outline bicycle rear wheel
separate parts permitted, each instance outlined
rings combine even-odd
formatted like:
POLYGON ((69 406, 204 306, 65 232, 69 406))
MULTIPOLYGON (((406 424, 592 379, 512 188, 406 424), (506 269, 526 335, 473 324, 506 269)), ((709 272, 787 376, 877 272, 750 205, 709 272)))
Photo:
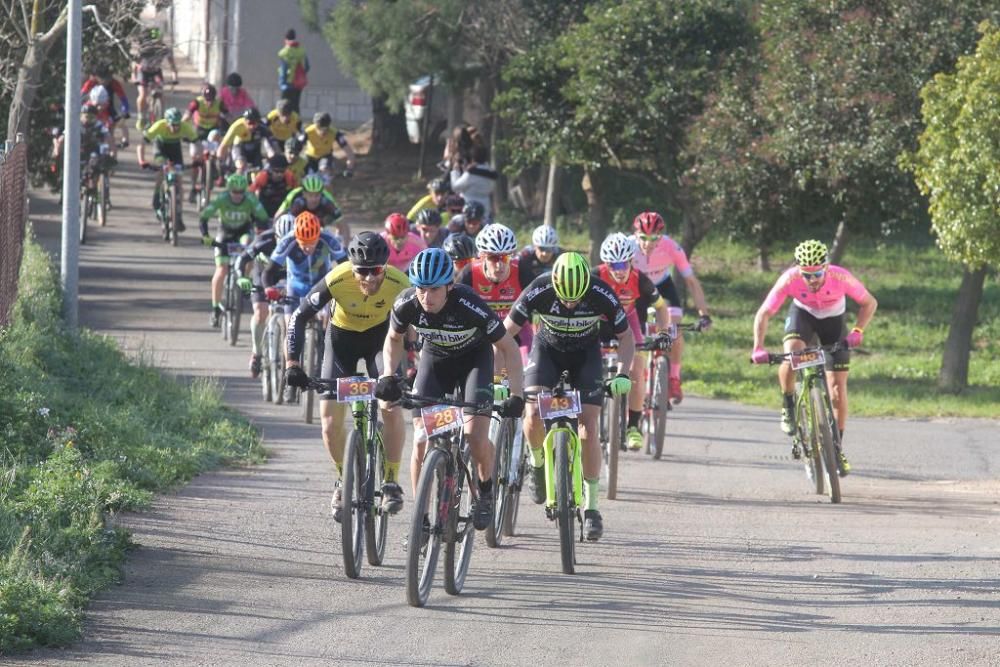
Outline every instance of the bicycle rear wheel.
POLYGON ((79 240, 81 245, 86 244, 87 236, 87 225, 90 214, 90 195, 85 192, 81 196, 79 223, 80 227, 79 232, 79 240))
MULTIPOLYGON (((474 508, 472 500, 472 485, 474 481, 469 475, 469 468, 456 463, 456 480, 453 494, 450 500, 450 507, 448 519, 445 544, 444 583, 446 592, 452 595, 458 595, 464 586, 471 559, 475 535, 472 516, 474 508)), ((492 531, 492 527, 488 527, 487 532, 492 531)))
POLYGON ((511 460, 512 455, 515 420, 508 418, 503 418, 499 423, 495 440, 495 477, 492 489, 495 509, 493 525, 486 532, 486 542, 492 549, 502 544, 504 518, 511 500, 509 490, 511 467, 517 464, 511 460))
POLYGON ((626 415, 622 414, 626 397, 611 397, 606 403, 608 416, 607 418, 609 434, 609 440, 606 451, 607 457, 607 480, 606 497, 610 500, 616 499, 618 482, 618 465, 621 448, 625 440, 626 415))
POLYGON ((232 312, 229 321, 230 330, 229 333, 229 342, 231 346, 235 346, 237 342, 240 332, 240 327, 244 295, 237 282, 235 276, 235 266, 230 266, 229 273, 233 276, 231 280, 227 281, 231 292, 229 300, 232 308, 232 312))
POLYGON ((102 173, 98 179, 97 207, 97 221, 102 228, 107 225, 108 199, 107 195, 109 191, 108 180, 108 175, 102 173))
MULTIPOLYGON (((381 510, 380 503, 376 502, 377 497, 373 492, 372 497, 372 505, 368 510, 365 517, 365 529, 366 553, 369 564, 376 566, 381 565, 384 559, 386 549, 389 515, 381 510)), ((375 488, 385 477, 385 465, 383 444, 379 441, 370 443, 372 450, 367 459, 370 466, 366 474, 365 488, 375 488)))
POLYGON ((179 218, 181 214, 181 204, 179 200, 179 194, 175 181, 167 190, 169 193, 169 233, 171 245, 175 247, 178 245, 178 236, 179 218))
POLYGON ((365 458, 360 436, 356 431, 352 431, 344 451, 342 486, 341 532, 342 557, 346 576, 355 580, 361 573, 366 516, 365 507, 365 458))
MULTIPOLYGON (((314 326, 311 322, 306 329, 303 351, 302 364, 308 374, 313 377, 318 374, 317 363, 318 356, 317 339, 314 326)), ((316 391, 303 389, 300 395, 300 400, 302 404, 302 412, 305 423, 312 424, 314 420, 314 411, 316 396, 316 391)))
POLYGON ((433 582, 444 529, 442 524, 448 518, 440 513, 448 509, 442 506, 442 495, 446 493, 447 479, 447 453, 428 444, 429 449, 420 474, 407 546, 406 596, 410 606, 421 607, 426 604, 433 582), (425 519, 430 527, 425 530, 425 519))
POLYGON ((285 384, 284 380, 285 362, 283 351, 284 341, 282 321, 284 317, 280 313, 269 318, 266 333, 267 346, 266 351, 268 358, 268 372, 271 377, 272 396, 275 404, 281 405, 284 401, 284 394, 285 384))
POLYGON ((516 533, 516 525, 519 512, 519 499, 526 469, 526 463, 523 453, 519 461, 514 462, 518 467, 516 478, 514 482, 508 485, 505 494, 506 496, 505 507, 502 517, 502 531, 505 536, 514 536, 516 533))
POLYGON ((665 441, 665 435, 668 407, 668 387, 669 361, 664 355, 657 359, 655 367, 652 400, 653 416, 651 434, 653 445, 653 458, 657 460, 661 458, 665 441))
POLYGON ((225 276, 222 293, 222 306, 220 327, 223 340, 228 342, 231 332, 230 322, 232 315, 232 297, 231 280, 232 276, 231 271, 225 276))
POLYGON ((553 436, 553 441, 555 472, 555 492, 556 498, 557 520, 559 531, 561 560, 563 573, 570 574, 575 574, 575 519, 572 500, 573 496, 572 480, 569 468, 570 455, 569 450, 569 434, 564 431, 557 431, 553 436))
POLYGON ((813 387, 811 394, 818 435, 819 450, 821 454, 822 466, 825 471, 825 476, 829 489, 829 496, 832 503, 836 504, 841 502, 841 496, 840 481, 837 464, 837 457, 832 430, 833 421, 825 393, 818 387, 813 387))

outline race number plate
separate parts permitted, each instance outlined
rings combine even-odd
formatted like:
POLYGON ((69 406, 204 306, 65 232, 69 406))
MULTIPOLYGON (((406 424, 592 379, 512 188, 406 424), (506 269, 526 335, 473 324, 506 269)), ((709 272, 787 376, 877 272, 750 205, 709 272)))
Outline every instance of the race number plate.
POLYGON ((581 412, 581 405, 579 392, 575 390, 560 396, 556 396, 549 392, 542 392, 537 395, 538 408, 539 414, 543 419, 553 419, 561 417, 574 417, 581 412))
POLYGON ((337 386, 337 402, 344 403, 359 401, 366 401, 374 398, 375 380, 366 376, 338 377, 337 386))
POLYGON ((797 370, 825 364, 825 353, 821 350, 800 353, 792 352, 790 359, 791 369, 797 370))
POLYGON ((457 407, 444 405, 437 405, 421 409, 421 415, 425 432, 429 438, 431 437, 462 428, 462 416, 461 409, 457 407))

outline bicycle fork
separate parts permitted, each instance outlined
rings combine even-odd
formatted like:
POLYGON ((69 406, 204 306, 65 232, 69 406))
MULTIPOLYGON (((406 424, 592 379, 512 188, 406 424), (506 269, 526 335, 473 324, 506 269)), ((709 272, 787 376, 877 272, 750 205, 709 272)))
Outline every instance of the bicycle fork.
POLYGON ((548 511, 556 508, 557 502, 555 490, 555 466, 553 441, 555 432, 564 432, 568 434, 569 452, 569 466, 572 477, 573 501, 576 508, 583 507, 582 446, 576 433, 571 429, 565 426, 558 426, 549 430, 543 442, 545 460, 546 502, 547 513, 552 520, 556 514, 548 511))

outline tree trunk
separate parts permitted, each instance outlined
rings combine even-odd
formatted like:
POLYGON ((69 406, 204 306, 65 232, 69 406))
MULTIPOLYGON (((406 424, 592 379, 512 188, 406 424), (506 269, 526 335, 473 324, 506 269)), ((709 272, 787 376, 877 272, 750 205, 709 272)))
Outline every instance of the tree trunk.
POLYGON ((373 119, 371 148, 373 155, 396 148, 408 142, 405 120, 402 112, 396 113, 391 112, 385 103, 385 96, 372 97, 372 105, 373 119))
POLYGON ((770 258, 770 244, 762 238, 758 244, 758 250, 757 267, 760 272, 766 273, 771 271, 770 258))
POLYGON ((952 319, 944 349, 938 381, 939 387, 943 390, 956 393, 960 392, 967 387, 972 337, 982 296, 987 267, 973 271, 965 269, 952 314, 952 319))
POLYGON ((846 250, 846 246, 848 239, 848 231, 846 222, 843 218, 839 223, 835 235, 834 240, 829 253, 829 261, 833 264, 840 264, 846 250))
POLYGON ((68 20, 68 15, 65 7, 51 28, 43 35, 29 42, 19 72, 9 111, 6 140, 14 141, 19 133, 27 137, 29 133, 31 114, 36 92, 41 86, 40 78, 43 65, 52 46, 65 31, 68 20))
POLYGON ((599 262, 599 253, 601 244, 607 234, 606 197, 606 185, 607 170, 599 168, 595 170, 585 168, 581 185, 585 193, 588 205, 588 214, 587 218, 590 242, 590 262, 595 267, 599 262))
POLYGON ((558 209, 561 180, 561 171, 556 157, 552 157, 549 165, 544 207, 544 224, 555 228, 556 217, 558 213, 558 209))
POLYGON ((677 196, 677 202, 680 207, 683 219, 681 245, 685 252, 690 258, 694 249, 700 241, 704 239, 711 227, 711 219, 705 219, 698 210, 696 205, 684 196, 677 196))

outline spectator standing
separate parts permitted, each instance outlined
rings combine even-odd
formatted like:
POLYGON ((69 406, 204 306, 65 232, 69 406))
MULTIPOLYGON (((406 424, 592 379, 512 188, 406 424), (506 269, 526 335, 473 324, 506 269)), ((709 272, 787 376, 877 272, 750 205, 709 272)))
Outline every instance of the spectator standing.
POLYGON ((297 114, 300 113, 300 100, 302 92, 308 82, 309 61, 304 49, 297 40, 295 29, 289 29, 285 35, 284 46, 279 51, 278 82, 281 93, 281 98, 287 100, 291 103, 291 110, 297 114))
POLYGON ((484 220, 492 220, 492 196, 498 177, 497 172, 492 169, 488 163, 489 155, 488 149, 484 146, 474 146, 472 153, 472 162, 461 168, 457 161, 453 163, 450 179, 452 191, 462 195, 466 202, 477 202, 481 204, 484 210, 484 220))

